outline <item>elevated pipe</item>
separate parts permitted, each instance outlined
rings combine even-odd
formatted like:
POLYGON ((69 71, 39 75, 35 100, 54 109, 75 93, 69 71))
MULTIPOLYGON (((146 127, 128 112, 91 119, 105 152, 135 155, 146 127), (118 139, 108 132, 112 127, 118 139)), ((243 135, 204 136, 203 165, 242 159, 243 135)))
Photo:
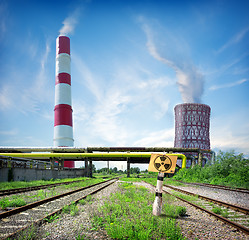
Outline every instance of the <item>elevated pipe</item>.
MULTIPOLYGON (((0 157, 16 157, 32 159, 49 159, 53 158, 58 159, 58 158, 66 160, 67 159, 74 159, 95 158, 114 158, 113 162, 114 160, 115 162, 115 158, 126 158, 124 159, 131 158, 149 158, 151 157, 151 153, 122 153, 46 153, 48 152, 42 153, 1 153, 0 151, 0 157)), ((182 168, 186 168, 186 156, 182 154, 168 154, 166 155, 172 156, 176 156, 182 158, 182 168)))

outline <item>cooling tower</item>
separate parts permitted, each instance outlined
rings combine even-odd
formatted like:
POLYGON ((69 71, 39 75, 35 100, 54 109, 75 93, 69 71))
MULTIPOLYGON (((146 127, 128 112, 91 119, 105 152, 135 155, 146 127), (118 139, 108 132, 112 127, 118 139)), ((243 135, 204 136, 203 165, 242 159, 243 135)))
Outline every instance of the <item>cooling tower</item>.
POLYGON ((195 103, 186 103, 182 104, 179 104, 174 107, 175 113, 175 138, 174 147, 187 148, 191 148, 210 149, 209 127, 210 125, 210 113, 211 109, 208 105, 195 103))
MULTIPOLYGON (((73 135, 72 114, 71 91, 71 68, 70 45, 70 39, 65 36, 59 36, 56 41, 56 70, 55 93, 55 97, 54 120, 54 147, 73 147, 74 145, 73 135)), ((74 166, 74 161, 67 161, 64 163, 64 167, 68 167, 73 168, 74 166)))

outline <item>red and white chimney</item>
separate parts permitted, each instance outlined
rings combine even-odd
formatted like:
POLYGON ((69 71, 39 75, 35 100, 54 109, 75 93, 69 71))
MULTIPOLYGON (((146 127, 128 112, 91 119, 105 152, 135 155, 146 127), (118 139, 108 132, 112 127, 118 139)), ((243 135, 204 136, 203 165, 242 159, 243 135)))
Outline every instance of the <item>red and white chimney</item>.
MULTIPOLYGON (((54 147, 74 147, 72 120, 72 113, 71 90, 71 68, 70 45, 70 39, 65 36, 59 36, 56 41, 56 70, 55 93, 55 97, 54 120, 54 147)), ((64 167, 74 168, 74 161, 64 161, 64 167)))

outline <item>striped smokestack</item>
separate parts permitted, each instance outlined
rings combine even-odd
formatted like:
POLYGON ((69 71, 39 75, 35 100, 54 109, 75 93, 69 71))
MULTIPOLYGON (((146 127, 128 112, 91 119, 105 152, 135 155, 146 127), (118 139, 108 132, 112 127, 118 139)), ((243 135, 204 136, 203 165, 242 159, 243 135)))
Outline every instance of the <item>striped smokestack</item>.
MULTIPOLYGON (((70 39, 65 36, 59 36, 56 41, 56 70, 55 93, 55 97, 54 120, 54 147, 73 147, 74 143, 73 137, 72 118, 71 88, 71 69, 70 62, 71 64, 70 49, 70 39)), ((74 161, 65 161, 64 167, 74 168, 74 161)))

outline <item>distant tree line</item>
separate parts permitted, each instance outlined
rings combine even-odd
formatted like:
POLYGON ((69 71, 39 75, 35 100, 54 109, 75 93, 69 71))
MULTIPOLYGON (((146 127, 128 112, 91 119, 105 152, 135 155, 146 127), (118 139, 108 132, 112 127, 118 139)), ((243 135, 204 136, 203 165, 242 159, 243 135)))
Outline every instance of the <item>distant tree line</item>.
MULTIPOLYGON (((111 174, 113 173, 126 174, 127 172, 127 170, 123 171, 124 170, 118 170, 117 167, 111 168, 109 168, 109 169, 105 167, 106 168, 103 168, 96 170, 96 168, 93 168, 93 172, 96 173, 107 173, 111 174)), ((139 167, 131 167, 130 170, 130 174, 139 174, 140 172, 140 171, 139 167)))

